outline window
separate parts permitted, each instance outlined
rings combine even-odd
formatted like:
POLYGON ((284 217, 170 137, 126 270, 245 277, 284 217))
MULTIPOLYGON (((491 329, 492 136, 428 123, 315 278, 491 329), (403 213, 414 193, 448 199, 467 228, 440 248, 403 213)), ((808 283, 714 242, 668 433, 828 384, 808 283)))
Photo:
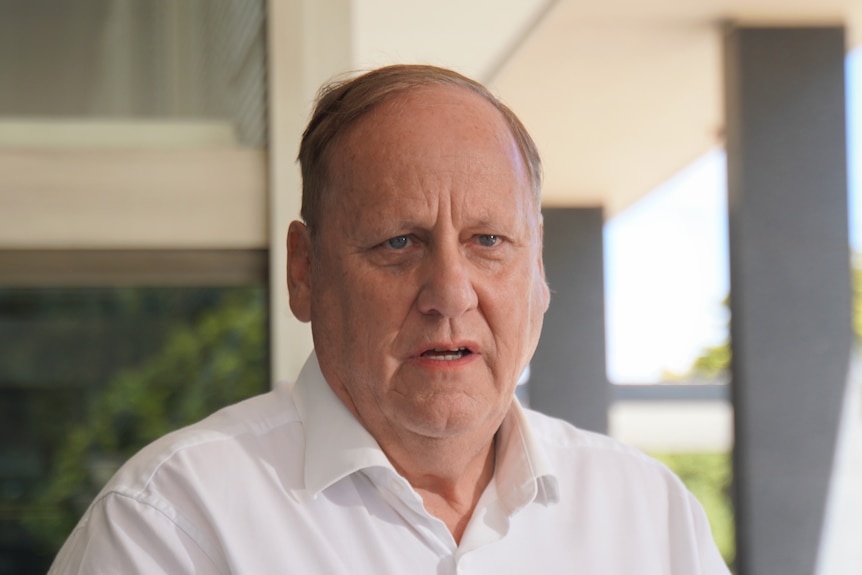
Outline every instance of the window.
POLYGON ((156 287, 0 288, 0 574, 45 573, 57 550, 94 496, 120 464, 145 444, 175 428, 197 421, 220 407, 268 389, 267 289, 255 286, 226 287, 156 287))

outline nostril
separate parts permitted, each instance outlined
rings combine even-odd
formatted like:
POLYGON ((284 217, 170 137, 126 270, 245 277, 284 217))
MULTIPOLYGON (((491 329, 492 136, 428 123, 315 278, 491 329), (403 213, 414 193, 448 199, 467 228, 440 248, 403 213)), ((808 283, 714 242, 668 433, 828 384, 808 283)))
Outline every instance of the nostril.
POLYGON ((450 246, 445 249, 439 248, 433 252, 425 262, 425 279, 418 297, 419 310, 423 313, 431 315, 439 315, 445 317, 454 317, 462 314, 478 304, 478 298, 473 286, 470 264, 461 252, 459 247, 450 246))
POLYGON ((468 311, 477 305, 478 297, 471 283, 467 281, 461 282, 446 282, 439 280, 427 283, 418 295, 418 305, 421 312, 428 314, 436 314, 446 317, 452 317, 460 315, 468 311))

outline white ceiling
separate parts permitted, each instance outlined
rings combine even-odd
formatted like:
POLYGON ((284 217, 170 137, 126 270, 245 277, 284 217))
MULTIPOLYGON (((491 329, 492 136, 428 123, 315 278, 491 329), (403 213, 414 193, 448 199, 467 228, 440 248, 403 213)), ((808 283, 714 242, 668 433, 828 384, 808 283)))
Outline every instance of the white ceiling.
POLYGON ((488 83, 523 120, 539 145, 545 164, 545 205, 604 205, 609 216, 618 213, 715 145, 722 145, 721 25, 730 20, 754 24, 848 24, 848 44, 855 47, 862 13, 862 0, 570 0, 438 0, 432 3, 415 0, 352 0, 354 66, 364 68, 395 62, 427 62, 451 67, 488 83))
POLYGON ((483 81, 488 80, 498 66, 525 36, 532 33, 537 24, 553 2, 546 0, 436 0, 432 2, 417 0, 351 0, 354 65, 361 69, 399 62, 418 62, 447 66, 483 81))

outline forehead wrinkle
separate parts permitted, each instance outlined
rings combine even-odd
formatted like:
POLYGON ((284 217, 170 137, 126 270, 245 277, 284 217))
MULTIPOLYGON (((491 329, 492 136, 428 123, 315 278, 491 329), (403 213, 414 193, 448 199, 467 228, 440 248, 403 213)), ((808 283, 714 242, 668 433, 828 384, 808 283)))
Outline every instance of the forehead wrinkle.
MULTIPOLYGON (((473 183, 494 184, 505 187, 530 188, 528 171, 510 128, 501 113, 478 96, 463 90, 447 87, 475 99, 479 106, 465 106, 459 101, 440 97, 439 92, 427 98, 422 94, 441 87, 417 88, 393 97, 382 103, 348 129, 337 144, 332 164, 334 194, 351 206, 368 205, 367 188, 375 188, 388 192, 383 194, 372 194, 374 209, 385 209, 392 196, 401 199, 412 196, 427 208, 433 208, 442 192, 456 192, 456 186, 463 185, 457 208, 463 211, 472 199, 473 183), (424 130, 429 118, 439 108, 444 115, 450 110, 464 120, 459 128, 435 136, 442 141, 424 142, 424 130), (497 151, 491 156, 487 146, 477 151, 475 143, 481 140, 493 143, 497 151), (392 167, 388 170, 364 170, 363 163, 392 167), (415 122, 409 121, 410 114, 416 114, 419 119, 415 122), (438 159, 434 170, 426 169, 438 159), (463 176, 463 182, 457 182, 458 176, 463 176), (505 162, 497 161, 504 156, 505 162)), ((526 194, 532 203, 532 192, 520 189, 516 195, 526 194)), ((519 200, 517 211, 526 216, 519 200)), ((358 218, 360 214, 354 213, 352 219, 358 218)), ((442 206, 429 211, 439 211, 442 206)))

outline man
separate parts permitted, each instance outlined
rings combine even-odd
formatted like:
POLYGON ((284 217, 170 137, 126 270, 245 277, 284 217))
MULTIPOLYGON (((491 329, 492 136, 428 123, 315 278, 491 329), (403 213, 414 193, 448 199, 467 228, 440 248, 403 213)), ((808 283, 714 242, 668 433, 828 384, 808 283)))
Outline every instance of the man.
POLYGON ((479 84, 452 72, 425 66, 394 66, 324 89, 301 144, 304 223, 293 222, 288 232, 288 286, 293 314, 311 324, 315 349, 296 382, 227 409, 151 445, 125 465, 89 509, 55 561, 53 573, 444 573, 727 574, 700 506, 673 475, 656 462, 609 439, 523 409, 514 398, 514 386, 535 350, 549 298, 541 258, 540 162, 532 140, 516 117, 479 84))

